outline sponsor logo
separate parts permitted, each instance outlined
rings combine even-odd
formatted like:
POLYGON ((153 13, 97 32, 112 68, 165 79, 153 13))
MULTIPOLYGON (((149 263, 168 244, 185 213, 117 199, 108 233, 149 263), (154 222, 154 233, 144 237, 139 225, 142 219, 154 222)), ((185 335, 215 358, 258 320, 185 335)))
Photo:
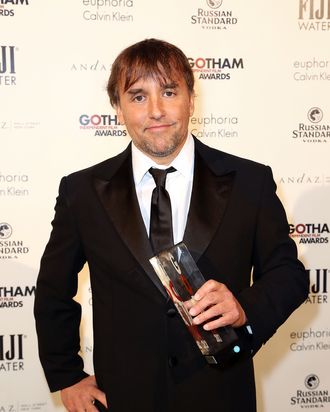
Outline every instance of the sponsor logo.
POLYGON ((207 0, 207 5, 211 8, 215 9, 219 8, 222 4, 222 0, 207 0))
POLYGON ((309 121, 309 123, 299 123, 298 127, 292 132, 292 138, 296 139, 301 142, 308 143, 327 143, 330 139, 330 124, 319 123, 323 120, 323 112, 320 108, 316 107, 312 107, 307 114, 307 118, 309 121))
POLYGON ((313 123, 318 123, 322 120, 323 116, 323 113, 321 109, 316 107, 314 107, 310 109, 307 114, 308 119, 313 123))
POLYGON ((195 26, 201 27, 202 29, 209 30, 225 30, 237 24, 238 23, 238 19, 234 14, 232 10, 229 10, 223 6, 224 1, 220 0, 205 0, 202 2, 201 0, 201 7, 197 8, 190 18, 190 23, 195 26))
POLYGON ((330 232, 328 223, 299 223, 295 225, 290 223, 289 227, 289 232, 291 237, 298 240, 299 238, 299 243, 310 244, 315 244, 319 245, 324 244, 329 244, 329 234, 330 232))
POLYGON ((89 22, 98 22, 126 23, 130 23, 134 21, 134 16, 132 13, 132 9, 134 5, 132 0, 82 0, 83 7, 83 11, 82 15, 83 19, 89 22))
POLYGON ((5 174, 0 171, 0 197, 25 197, 29 196, 29 189, 26 187, 29 181, 28 175, 24 174, 5 174))
POLYGON ((244 69, 244 63, 242 58, 228 58, 200 57, 194 58, 188 57, 188 60, 193 71, 197 75, 199 79, 208 80, 231 80, 231 74, 233 70, 240 70, 244 69))
POLYGON ((298 0, 298 26, 301 31, 326 31, 330 30, 330 4, 329 0, 298 0))
POLYGON ((77 72, 107 72, 111 69, 105 64, 98 59, 92 63, 88 62, 76 63, 78 62, 73 63, 70 67, 70 71, 77 72))
POLYGON ((281 176, 277 179, 277 183, 280 184, 290 184, 305 185, 309 185, 326 186, 330 184, 330 175, 322 174, 314 174, 303 172, 300 174, 298 174, 286 176, 281 176))
POLYGON ((224 117, 215 115, 212 112, 210 115, 201 117, 193 117, 189 120, 192 128, 191 131, 196 137, 201 138, 216 138, 223 139, 238 138, 239 135, 238 130, 238 117, 229 115, 224 117))
POLYGON ((25 401, 20 402, 20 401, 15 400, 15 403, 0 404, 0 412, 27 412, 31 411, 36 412, 45 412, 49 411, 49 407, 46 402, 42 401, 38 401, 34 400, 31 404, 25 401))
POLYGON ((13 8, 13 6, 18 6, 25 5, 25 6, 29 5, 29 0, 0 0, 0 16, 8 17, 12 17, 16 14, 15 13, 16 8, 13 8))
POLYGON ((292 342, 290 345, 290 350, 294 352, 319 351, 330 351, 330 329, 325 330, 319 329, 314 329, 310 328, 302 331, 292 331, 290 334, 290 338, 292 342))
POLYGON ((9 131, 9 132, 13 130, 17 131, 18 130, 29 130, 38 128, 40 126, 40 122, 36 121, 26 121, 0 120, 0 131, 9 131))
POLYGON ((316 389, 318 387, 320 382, 318 377, 316 375, 312 374, 310 375, 308 375, 305 379, 305 385, 307 389, 316 389))
POLYGON ((1 45, 0 48, 0 86, 16 86, 16 67, 15 60, 16 54, 18 50, 15 46, 7 46, 1 45))
POLYGON ((24 303, 23 298, 28 297, 34 296, 35 292, 35 286, 6 286, 4 287, 0 286, 0 308, 19 308, 23 307, 24 303))
POLYGON ((0 335, 0 374, 6 372, 16 372, 24 370, 24 339, 26 339, 26 335, 20 334, 12 334, 8 335, 0 335))
POLYGON ((320 379, 318 375, 312 373, 305 377, 301 388, 296 390, 295 395, 291 397, 290 402, 291 406, 297 406, 302 409, 311 408, 327 408, 330 403, 330 397, 329 390, 322 387, 320 379))
MULTIPOLYGON (((29 248, 25 245, 23 240, 12 239, 13 230, 11 226, 7 223, 3 222, 4 223, 0 223, 0 259, 17 259, 21 256, 29 253, 29 248)), ((0 295, 1 298, 1 292, 0 295)))
POLYGON ((93 353, 93 345, 89 344, 85 345, 84 345, 82 349, 83 353, 89 355, 87 354, 92 355, 93 353))
POLYGON ((3 223, 5 222, 1 223, 0 224, 0 239, 8 239, 12 234, 12 227, 7 223, 3 223))
POLYGON ((0 120, 0 129, 2 130, 6 130, 11 128, 11 122, 3 120, 0 120))
POLYGON ((91 130, 94 132, 94 136, 108 136, 123 137, 127 136, 127 132, 119 122, 116 114, 92 114, 94 115, 81 114, 79 118, 80 129, 85 130, 91 130))
POLYGON ((293 74, 293 79, 296 81, 330 81, 330 60, 316 59, 315 57, 311 60, 298 60, 294 61, 293 66, 294 71, 293 74))
POLYGON ((92 290, 90 286, 88 289, 89 296, 88 301, 89 306, 92 306, 93 304, 92 290))
POLYGON ((308 297, 305 303, 316 304, 328 304, 328 294, 329 276, 330 270, 326 268, 324 269, 306 269, 310 279, 310 292, 308 297))

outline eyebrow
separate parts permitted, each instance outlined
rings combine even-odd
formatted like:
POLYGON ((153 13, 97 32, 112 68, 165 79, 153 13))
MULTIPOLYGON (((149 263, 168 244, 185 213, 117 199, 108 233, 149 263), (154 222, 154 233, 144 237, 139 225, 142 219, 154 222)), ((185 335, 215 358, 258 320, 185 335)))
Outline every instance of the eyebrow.
MULTIPOLYGON (((131 88, 127 90, 127 92, 129 95, 133 95, 141 93, 143 93, 146 91, 142 88, 131 88)), ((178 84, 177 82, 172 82, 170 83, 163 83, 165 84, 161 85, 162 89, 173 89, 177 88, 178 84)))
POLYGON ((165 89, 173 89, 177 87, 178 85, 178 83, 176 82, 172 82, 170 83, 166 83, 162 85, 162 88, 165 89))
POLYGON ((141 88, 137 88, 135 89, 131 89, 127 90, 127 93, 131 95, 139 94, 140 93, 144 91, 145 90, 141 88))

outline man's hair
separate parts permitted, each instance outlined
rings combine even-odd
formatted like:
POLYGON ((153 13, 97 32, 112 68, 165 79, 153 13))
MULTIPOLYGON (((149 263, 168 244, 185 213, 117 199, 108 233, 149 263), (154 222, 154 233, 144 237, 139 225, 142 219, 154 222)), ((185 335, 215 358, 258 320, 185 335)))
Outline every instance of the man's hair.
POLYGON ((147 39, 130 46, 122 51, 117 57, 112 65, 111 74, 107 86, 107 90, 112 106, 119 105, 119 86, 123 88, 124 93, 137 81, 142 78, 153 78, 165 84, 169 80, 174 81, 183 76, 190 93, 193 93, 194 87, 194 76, 188 60, 184 53, 177 47, 167 42, 156 39, 147 39))

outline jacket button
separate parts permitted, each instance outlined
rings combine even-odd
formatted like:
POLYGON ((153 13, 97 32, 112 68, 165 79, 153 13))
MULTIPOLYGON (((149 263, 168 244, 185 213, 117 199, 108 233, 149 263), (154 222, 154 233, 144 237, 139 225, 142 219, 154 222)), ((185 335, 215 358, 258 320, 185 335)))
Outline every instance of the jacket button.
POLYGON ((172 308, 170 308, 169 310, 168 308, 167 315, 167 316, 172 318, 173 317, 176 315, 176 309, 172 308))
POLYGON ((170 368, 171 368, 175 367, 178 363, 178 361, 177 357, 173 356, 170 356, 168 359, 168 363, 170 368))

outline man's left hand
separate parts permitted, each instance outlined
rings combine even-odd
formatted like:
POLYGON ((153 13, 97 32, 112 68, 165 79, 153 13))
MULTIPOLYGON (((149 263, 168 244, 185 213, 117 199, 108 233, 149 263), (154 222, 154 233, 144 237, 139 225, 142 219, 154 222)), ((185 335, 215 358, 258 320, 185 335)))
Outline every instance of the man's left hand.
POLYGON ((192 304, 189 304, 189 312, 193 318, 193 322, 197 325, 202 324, 205 330, 211 330, 228 325, 235 327, 243 326, 246 322, 246 316, 242 307, 229 289, 225 285, 214 280, 209 280, 203 284, 194 296, 194 300, 192 304))

